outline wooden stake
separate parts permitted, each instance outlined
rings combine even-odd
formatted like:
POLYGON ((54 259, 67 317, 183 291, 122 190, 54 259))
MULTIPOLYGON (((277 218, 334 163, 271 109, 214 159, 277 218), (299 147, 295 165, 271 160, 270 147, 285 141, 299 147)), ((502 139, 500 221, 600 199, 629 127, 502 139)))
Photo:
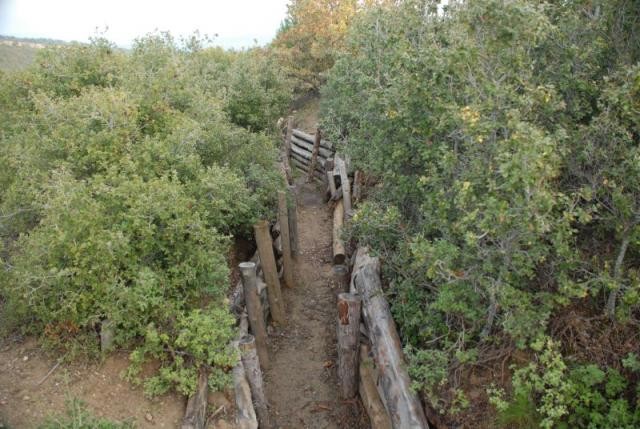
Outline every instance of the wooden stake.
POLYGON ((343 264, 345 260, 345 248, 344 243, 341 237, 344 219, 344 211, 343 200, 339 200, 336 204, 334 209, 333 218, 333 264, 343 264))
POLYGON ((204 429, 205 427, 207 415, 206 411, 207 407, 208 385, 208 371, 202 366, 199 371, 197 390, 189 399, 187 405, 181 428, 184 429, 204 429))
POLYGON ((291 245, 291 253, 294 258, 298 255, 299 251, 298 235, 297 218, 297 200, 296 187, 292 185, 288 187, 288 194, 291 200, 291 204, 288 207, 289 225, 289 229, 291 245))
POLYGON ((314 172, 316 167, 318 154, 320 146, 321 138, 321 132, 319 128, 317 128, 316 131, 311 159, 308 172, 307 182, 311 182, 314 176, 314 172))
POLYGON ((379 373, 379 386, 384 404, 391 418, 394 428, 420 428, 425 429, 429 427, 421 404, 417 395, 411 388, 411 383, 404 359, 399 336, 381 285, 377 264, 366 264, 354 274, 356 288, 363 297, 363 313, 370 337, 379 373))
POLYGON ((239 428, 240 429, 258 429, 258 424, 251 396, 251 390, 247 380, 243 364, 241 359, 239 359, 233 369, 233 375, 235 396, 236 408, 236 422, 239 428))
POLYGON ((252 332, 256 339, 257 346, 260 362, 265 369, 269 367, 269 361, 267 343, 267 337, 266 326, 264 320, 264 315, 257 288, 256 267, 255 263, 251 262, 244 262, 239 264, 243 284, 245 300, 250 324, 252 332))
POLYGON ((361 197, 362 187, 361 180, 362 182, 362 175, 361 171, 357 170, 356 170, 354 174, 353 187, 353 205, 356 205, 359 201, 361 197))
POLYGON ((338 325, 337 329, 338 345, 338 377, 340 381, 342 394, 343 398, 348 399, 353 397, 357 394, 358 386, 359 347, 358 343, 360 323, 361 301, 360 296, 346 293, 342 293, 338 295, 338 325))
POLYGON ((268 290, 268 296, 272 318, 277 324, 284 325, 286 321, 284 313, 284 309, 275 258, 272 247, 272 241, 267 221, 263 220, 254 225, 254 230, 261 264, 268 290))
POLYGON ((284 191, 278 191, 278 207, 280 227, 280 234, 282 246, 284 273, 285 284, 289 287, 294 287, 293 262, 291 252, 291 247, 290 230, 288 210, 287 197, 284 191))
POLYGON ((351 198, 351 191, 349 179, 347 173, 347 169, 344 160, 336 156, 336 165, 340 174, 342 191, 343 195, 344 205, 344 211, 345 223, 347 223, 352 211, 351 198))
POLYGON ((392 429, 391 421, 382 402, 378 391, 376 385, 373 368, 373 362, 369 355, 369 347, 364 344, 360 344, 359 389, 360 396, 364 407, 369 415, 369 419, 372 429, 392 429))
POLYGON ((254 335, 247 335, 239 340, 239 348, 241 353, 241 357, 247 379, 251 388, 252 396, 259 423, 260 428, 267 429, 271 427, 268 410, 268 405, 264 391, 262 373, 260 366, 259 359, 256 350, 256 341, 254 335))
POLYGON ((293 116, 289 116, 287 122, 286 134, 284 142, 285 148, 285 153, 287 158, 290 158, 291 154, 291 141, 293 133, 293 128, 294 118, 293 116))

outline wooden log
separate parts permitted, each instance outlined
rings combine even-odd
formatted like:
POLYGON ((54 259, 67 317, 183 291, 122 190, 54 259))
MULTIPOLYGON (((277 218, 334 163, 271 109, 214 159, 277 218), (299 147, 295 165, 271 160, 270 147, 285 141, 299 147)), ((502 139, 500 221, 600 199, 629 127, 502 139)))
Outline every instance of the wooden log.
POLYGON ((256 413, 258 418, 259 426, 262 429, 268 429, 272 426, 269 418, 268 405, 264 391, 262 372, 260 368, 259 358, 257 354, 256 343, 255 337, 251 335, 247 335, 239 340, 239 347, 246 377, 249 383, 256 413))
POLYGON ((345 223, 347 223, 351 215, 352 208, 351 201, 351 192, 350 183, 348 178, 346 166, 344 160, 336 156, 336 165, 340 174, 342 191, 343 192, 344 210, 345 223))
MULTIPOLYGON (((297 149, 292 150, 292 158, 309 167, 311 160, 311 154, 306 152, 301 152, 297 149)), ((325 162, 324 158, 318 157, 318 162, 315 167, 317 171, 324 174, 324 166, 325 162)))
POLYGON ((334 169, 335 165, 333 155, 332 156, 327 158, 325 162, 325 169, 326 171, 330 171, 334 169))
POLYGON ((115 331, 115 327, 112 321, 107 319, 101 321, 100 328, 100 338, 101 352, 106 353, 112 350, 114 345, 115 331))
POLYGON ((254 230, 261 264, 268 290, 268 296, 272 318, 277 324, 284 325, 286 322, 282 297, 276 264, 274 255, 267 221, 263 220, 254 225, 254 230))
POLYGON ((338 289, 338 293, 342 293, 349 292, 349 285, 350 277, 348 268, 344 265, 334 265, 332 268, 333 276, 338 289))
MULTIPOLYGON (((304 132, 304 131, 297 129, 293 128, 293 136, 304 140, 312 144, 315 140, 315 136, 304 132)), ((330 142, 326 140, 321 140, 321 147, 325 147, 323 148, 333 151, 334 147, 333 143, 330 142)))
MULTIPOLYGON (((303 161, 311 161, 313 153, 312 151, 307 151, 295 145, 293 145, 291 149, 291 155, 296 157, 303 161)), ((324 167, 327 158, 319 154, 317 158, 319 163, 321 167, 324 167)))
POLYGON ((198 382, 196 391, 188 400, 181 427, 183 429, 204 429, 206 424, 207 414, 208 380, 208 371, 203 367, 199 368, 198 382))
POLYGON ((333 214, 333 263, 337 265, 338 264, 343 264, 345 260, 346 256, 344 243, 341 237, 344 219, 344 213, 343 200, 339 200, 335 206, 333 214))
POLYGON ((269 358, 268 354, 266 325, 264 319, 264 315, 258 291, 255 263, 251 262, 244 262, 239 264, 243 284, 245 300, 251 330, 256 339, 257 346, 260 362, 265 369, 269 367, 269 358))
POLYGON ((294 287, 294 275, 293 271, 294 269, 291 251, 291 246, 288 203, 287 201, 287 197, 284 191, 278 191, 278 208, 281 231, 283 259, 285 284, 289 287, 294 287))
POLYGON ((296 187, 291 184, 288 188, 289 197, 291 202, 288 206, 289 223, 289 227, 291 244, 291 253, 294 258, 298 255, 299 251, 298 231, 297 222, 297 198, 296 187))
POLYGON ((356 289, 362 294, 365 321, 369 331, 372 347, 379 372, 379 387, 384 404, 395 428, 428 428, 428 424, 420 401, 416 393, 412 391, 410 379, 407 372, 399 336, 387 302, 384 296, 378 270, 375 264, 366 264, 355 275, 356 289))
MULTIPOLYGON (((250 387, 246 377, 244 366, 241 359, 238 359, 238 361, 232 370, 235 394, 236 410, 236 423, 239 429, 258 429, 258 422, 252 400, 250 387)), ((237 347, 237 340, 236 342, 235 347, 237 347)))
POLYGON ((338 308, 337 332, 338 348, 338 377, 340 381, 341 391, 343 398, 348 399, 354 397, 358 390, 359 345, 358 345, 360 324, 361 304, 361 298, 357 295, 342 293, 338 295, 337 309, 338 308))
POLYGON ((392 429, 392 424, 390 418, 385 409, 376 386, 376 382, 373 369, 373 362, 369 354, 369 347, 364 344, 360 344, 360 351, 359 382, 359 393, 364 407, 367 412, 372 429, 392 429))
POLYGON ((314 176, 313 174, 317 164, 317 160, 320 146, 321 136, 321 132, 319 128, 317 128, 316 131, 313 148, 308 172, 307 182, 311 182, 314 176))
POLYGON ((285 153, 286 157, 290 159, 291 153, 291 142, 293 134, 293 128, 294 118, 293 116, 289 116, 287 120, 286 133, 284 141, 285 153))
MULTIPOLYGON (((300 171, 306 173, 308 172, 308 168, 306 164, 301 163, 300 161, 295 158, 291 158, 292 162, 292 166, 300 171)), ((324 180, 324 174, 322 174, 317 168, 314 172, 315 177, 319 180, 322 181, 324 180)))
MULTIPOLYGON (((302 139, 300 139, 294 136, 291 142, 292 146, 295 146, 309 153, 313 152, 313 142, 310 143, 302 139)), ((320 146, 319 151, 319 155, 325 158, 329 158, 333 156, 333 151, 320 146)))

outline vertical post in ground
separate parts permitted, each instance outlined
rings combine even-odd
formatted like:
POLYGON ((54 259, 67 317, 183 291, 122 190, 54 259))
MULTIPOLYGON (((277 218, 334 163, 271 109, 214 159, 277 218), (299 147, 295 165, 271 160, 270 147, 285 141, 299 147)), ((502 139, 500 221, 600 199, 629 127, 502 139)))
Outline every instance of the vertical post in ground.
POLYGON ((340 381, 342 397, 348 399, 355 396, 358 390, 359 345, 358 343, 360 323, 361 303, 361 299, 357 294, 342 293, 338 295, 338 323, 337 327, 338 347, 338 377, 340 381))
POLYGON ((262 308, 257 288, 256 264, 252 262, 244 262, 239 264, 243 285, 246 306, 248 314, 251 330, 255 337, 260 363, 266 369, 269 365, 266 325, 264 319, 262 308))
POLYGON ((351 214, 352 209, 351 198, 351 190, 345 162, 343 159, 336 157, 336 165, 339 171, 340 176, 341 180, 341 185, 344 204, 344 219, 346 224, 351 214))
POLYGON ((317 128, 316 131, 309 167, 308 174, 307 182, 311 182, 313 179, 317 161, 320 146, 321 138, 321 132, 319 128, 317 128))
POLYGON ((291 252, 291 247, 290 230, 288 210, 287 197, 284 191, 278 191, 278 207, 280 227, 280 234, 282 245, 284 272, 284 277, 286 285, 290 288, 294 286, 293 264, 291 252))
POLYGON ((268 410, 268 406, 264 391, 262 373, 257 352, 256 343, 256 338, 252 335, 247 335, 239 340, 239 347, 241 354, 241 358, 247 379, 251 388, 252 396, 260 427, 267 429, 271 428, 268 410))
POLYGON ((291 143, 293 128, 294 118, 293 116, 289 116, 287 122, 286 134, 284 143, 285 147, 285 154, 288 160, 291 156, 291 143))
POLYGON ((264 220, 254 224, 254 230, 262 269, 267 286, 268 298, 272 317, 275 322, 280 325, 284 325, 286 322, 280 285, 275 258, 274 256, 271 236, 269 232, 268 222, 264 220))
POLYGON ((289 224, 290 237, 291 245, 291 253, 293 258, 297 257, 299 250, 298 236, 297 219, 297 202, 296 187, 291 184, 288 188, 289 196, 291 199, 291 205, 288 206, 289 224))

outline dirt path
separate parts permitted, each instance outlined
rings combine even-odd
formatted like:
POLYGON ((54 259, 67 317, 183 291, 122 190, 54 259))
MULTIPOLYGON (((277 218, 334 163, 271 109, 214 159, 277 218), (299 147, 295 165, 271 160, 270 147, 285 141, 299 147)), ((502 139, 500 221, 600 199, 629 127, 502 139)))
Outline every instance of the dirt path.
POLYGON ((286 429, 365 428, 369 426, 359 400, 345 401, 340 398, 335 363, 337 358, 335 324, 336 286, 332 278, 331 253, 331 215, 322 198, 322 191, 311 185, 300 182, 298 186, 298 226, 300 251, 296 261, 296 288, 283 290, 284 300, 289 317, 287 326, 273 331, 271 339, 271 367, 265 374, 266 393, 271 406, 272 414, 278 428, 286 429))

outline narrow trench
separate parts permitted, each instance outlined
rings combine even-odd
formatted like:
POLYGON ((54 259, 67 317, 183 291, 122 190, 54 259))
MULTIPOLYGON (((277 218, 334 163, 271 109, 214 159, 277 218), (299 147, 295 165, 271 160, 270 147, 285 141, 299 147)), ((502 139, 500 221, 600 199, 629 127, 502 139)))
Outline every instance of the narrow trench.
POLYGON ((295 260, 295 287, 282 289, 288 321, 287 326, 274 328, 270 333, 270 368, 265 371, 265 389, 275 427, 284 429, 301 428, 346 428, 363 429, 371 427, 359 399, 345 400, 340 397, 336 368, 336 337, 335 324, 337 284, 333 279, 331 262, 332 228, 331 214, 323 200, 323 192, 316 184, 308 184, 301 180, 297 184, 297 196, 299 252, 295 260))

